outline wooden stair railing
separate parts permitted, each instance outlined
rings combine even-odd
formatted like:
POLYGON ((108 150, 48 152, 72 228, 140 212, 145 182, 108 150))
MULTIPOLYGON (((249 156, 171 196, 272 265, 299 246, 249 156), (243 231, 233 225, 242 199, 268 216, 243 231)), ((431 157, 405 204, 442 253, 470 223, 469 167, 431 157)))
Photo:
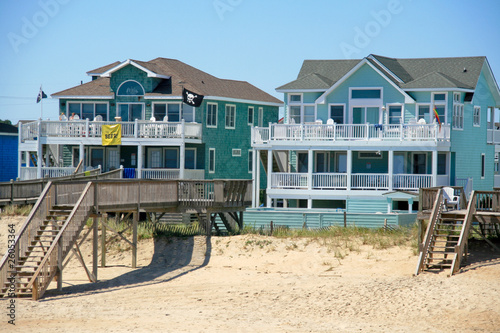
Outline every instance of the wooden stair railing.
POLYGON ((437 194, 430 220, 424 239, 419 257, 419 261, 415 275, 417 275, 424 270, 450 268, 450 276, 458 271, 461 263, 475 212, 476 202, 476 196, 473 191, 472 197, 467 206, 467 210, 465 214, 457 212, 447 213, 443 211, 442 189, 437 194))
POLYGON ((472 224, 473 218, 476 211, 477 195, 475 191, 472 191, 470 200, 468 204, 467 211, 464 220, 458 243, 455 249, 455 255, 451 269, 450 276, 459 271, 460 266, 461 262, 464 255, 465 246, 467 245, 469 235, 472 224))
MULTIPOLYGON (((32 298, 36 300, 42 297, 54 276, 62 270, 62 263, 68 253, 73 246, 78 236, 85 225, 94 205, 94 194, 92 182, 88 182, 79 199, 71 211, 67 219, 52 242, 26 287, 28 289, 32 288, 32 298)), ((58 282, 62 281, 59 278, 58 282)))
POLYGON ((420 251, 419 258, 415 275, 417 275, 424 269, 424 265, 427 257, 430 244, 433 232, 434 232, 435 226, 440 215, 443 207, 443 190, 439 189, 436 196, 430 218, 423 241, 421 245, 420 251))
POLYGON ((44 227, 44 220, 49 213, 49 209, 53 206, 56 200, 56 192, 54 184, 49 181, 43 190, 27 218, 25 222, 17 233, 13 242, 8 242, 8 250, 0 262, 0 297, 17 297, 18 293, 18 286, 11 282, 17 280, 16 267, 19 263, 20 257, 26 256, 29 251, 29 247, 37 243, 38 231, 44 227))

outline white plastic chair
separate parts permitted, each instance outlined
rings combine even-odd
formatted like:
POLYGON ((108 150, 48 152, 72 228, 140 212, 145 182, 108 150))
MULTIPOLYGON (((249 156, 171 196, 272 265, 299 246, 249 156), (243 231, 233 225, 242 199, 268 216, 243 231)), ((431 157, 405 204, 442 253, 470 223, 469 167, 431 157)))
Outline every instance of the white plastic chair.
POLYGON ((453 188, 449 187, 443 187, 443 199, 447 210, 449 207, 457 209, 461 206, 459 206, 460 197, 455 195, 455 191, 453 188))

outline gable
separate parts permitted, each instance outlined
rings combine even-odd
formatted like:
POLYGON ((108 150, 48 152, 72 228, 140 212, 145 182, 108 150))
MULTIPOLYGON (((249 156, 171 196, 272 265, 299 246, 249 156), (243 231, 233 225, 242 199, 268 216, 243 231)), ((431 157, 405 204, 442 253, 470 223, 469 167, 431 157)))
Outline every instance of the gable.
POLYGON ((391 80, 366 60, 362 61, 316 100, 318 104, 346 101, 350 98, 349 93, 349 87, 358 87, 362 88, 373 87, 382 88, 383 99, 387 101, 405 103, 415 103, 414 99, 401 89, 391 80))

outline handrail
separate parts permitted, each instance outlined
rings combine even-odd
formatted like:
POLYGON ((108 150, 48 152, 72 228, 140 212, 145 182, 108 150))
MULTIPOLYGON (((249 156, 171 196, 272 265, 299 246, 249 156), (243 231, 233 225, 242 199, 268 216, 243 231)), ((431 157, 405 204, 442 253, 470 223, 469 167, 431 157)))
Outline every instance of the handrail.
MULTIPOLYGON (((78 201, 71 212, 66 221, 54 240, 51 245, 27 286, 27 288, 32 288, 36 281, 38 285, 38 278, 42 271, 49 273, 46 277, 48 282, 40 286, 41 290, 34 291, 33 294, 34 298, 38 298, 42 296, 48 285, 56 272, 57 265, 53 262, 54 258, 57 259, 59 253, 53 251, 62 251, 65 249, 59 249, 59 242, 64 235, 65 232, 73 221, 77 211, 80 209, 80 206, 88 193, 93 194, 94 192, 88 190, 93 186, 92 182, 88 182, 78 201), (50 267, 45 267, 48 263, 50 267), (49 263, 47 262, 51 259, 49 263)), ((64 256, 62 252, 61 256, 64 261, 64 256)), ((94 205, 93 201, 91 205, 94 205)), ((70 247, 70 244, 66 245, 70 247)))
POLYGON ((469 230, 472 224, 474 213, 475 215, 476 209, 477 194, 474 190, 472 193, 472 197, 468 204, 466 216, 465 216, 460 235, 458 242, 458 244, 455 249, 455 254, 452 267, 451 268, 451 275, 458 271, 465 246, 468 240, 469 230))
POLYGON ((442 206, 443 190, 440 188, 436 197, 430 219, 426 231, 424 238, 424 242, 421 249, 419 256, 419 260, 415 274, 418 275, 422 269, 428 249, 429 249, 430 241, 432 233, 435 227, 435 225, 441 212, 442 206))

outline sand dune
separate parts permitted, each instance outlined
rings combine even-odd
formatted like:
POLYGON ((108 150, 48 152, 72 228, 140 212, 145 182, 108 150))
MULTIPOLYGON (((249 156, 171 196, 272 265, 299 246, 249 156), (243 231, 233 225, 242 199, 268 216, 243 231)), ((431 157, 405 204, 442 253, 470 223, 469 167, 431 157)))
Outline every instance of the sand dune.
MULTIPOLYGON (((463 268, 462 273, 448 278, 446 272, 413 276, 417 260, 411 249, 395 247, 387 250, 376 250, 369 246, 360 246, 353 251, 345 249, 336 254, 321 242, 308 239, 285 239, 251 235, 226 237, 148 240, 141 241, 138 248, 138 269, 131 269, 131 253, 116 246, 108 254, 106 267, 98 270, 99 283, 90 283, 77 260, 73 259, 64 272, 62 293, 56 291, 54 282, 42 300, 37 302, 22 299, 16 300, 16 326, 8 325, 5 314, 0 322, 0 332, 6 328, 13 332, 171 332, 500 332, 500 254, 495 254, 488 248, 478 248, 471 257, 471 264, 463 268)), ((6 244, 5 222, 20 220, 1 218, 0 247, 3 254, 6 244)), ((89 239, 82 248, 87 265, 91 266, 91 247, 89 239)), ((0 303, 3 309, 7 301, 3 299, 0 303)))

